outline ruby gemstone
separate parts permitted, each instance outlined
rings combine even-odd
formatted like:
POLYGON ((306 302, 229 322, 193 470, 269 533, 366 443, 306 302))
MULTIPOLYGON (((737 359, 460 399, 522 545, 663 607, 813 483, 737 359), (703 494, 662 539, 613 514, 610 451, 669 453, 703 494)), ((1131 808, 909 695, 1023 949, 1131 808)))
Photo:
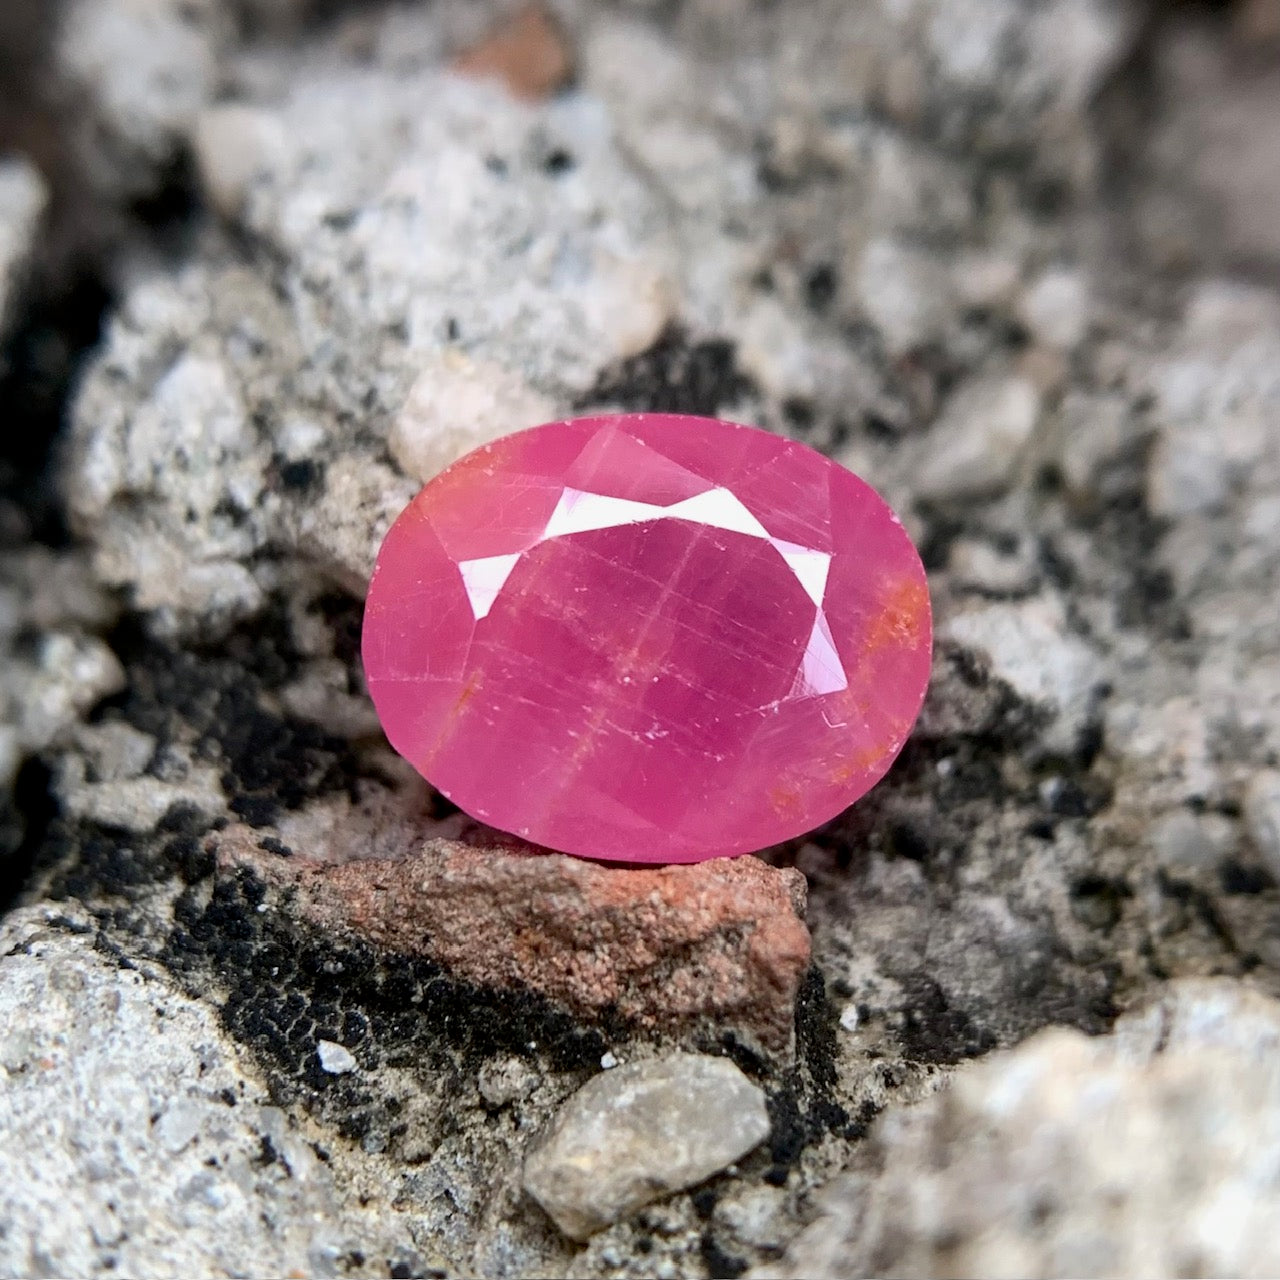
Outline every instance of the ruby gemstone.
POLYGON ((931 613, 923 566, 898 518, 865 482, 810 448, 761 430, 708 418, 637 413, 557 422, 510 435, 468 454, 426 485, 386 534, 369 587, 362 651, 370 691, 391 744, 441 792, 476 819, 552 849, 591 858, 650 863, 686 862, 756 850, 803 833, 838 813, 880 780, 900 750, 919 712, 931 664, 931 613))

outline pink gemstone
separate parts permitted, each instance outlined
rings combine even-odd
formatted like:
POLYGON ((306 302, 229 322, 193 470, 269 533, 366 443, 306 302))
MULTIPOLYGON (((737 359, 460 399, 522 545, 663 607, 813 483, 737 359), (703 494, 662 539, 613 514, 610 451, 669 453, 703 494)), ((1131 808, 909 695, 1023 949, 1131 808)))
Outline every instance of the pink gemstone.
POLYGON ((381 548, 366 603, 362 653, 371 694, 391 744, 437 788, 476 819, 550 848, 591 858, 652 863, 684 862, 756 850, 803 833, 838 813, 880 780, 900 750, 920 710, 931 660, 931 614, 923 566, 897 517, 864 481, 809 448, 763 431, 714 419, 637 413, 553 423, 508 436, 469 454, 428 483, 393 525, 381 548))

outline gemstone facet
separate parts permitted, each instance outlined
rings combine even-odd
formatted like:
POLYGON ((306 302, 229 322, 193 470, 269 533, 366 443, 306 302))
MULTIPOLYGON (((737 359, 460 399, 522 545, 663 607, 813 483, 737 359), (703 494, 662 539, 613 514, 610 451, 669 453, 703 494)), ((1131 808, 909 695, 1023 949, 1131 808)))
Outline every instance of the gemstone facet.
POLYGON ((931 660, 931 614, 923 566, 897 517, 865 482, 809 448, 761 430, 712 419, 635 413, 558 422, 517 433, 473 451, 430 481, 396 521, 381 547, 366 603, 362 652, 370 691, 391 745, 466 813, 492 826, 565 853, 628 862, 685 862, 752 851, 803 833, 841 811, 879 781, 900 750, 921 707, 931 660))

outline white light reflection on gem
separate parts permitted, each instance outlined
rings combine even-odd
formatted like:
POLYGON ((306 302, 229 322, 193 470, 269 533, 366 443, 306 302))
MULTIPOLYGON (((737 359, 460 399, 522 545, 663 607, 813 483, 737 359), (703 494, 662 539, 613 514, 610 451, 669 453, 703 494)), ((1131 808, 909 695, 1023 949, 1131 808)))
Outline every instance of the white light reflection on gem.
POLYGON ((474 616, 478 620, 487 616, 497 596, 523 553, 518 553, 485 557, 459 562, 465 590, 471 605, 474 616))
MULTIPOLYGON (((556 537, 667 518, 683 519, 769 541, 778 551, 817 610, 813 627, 788 698, 810 697, 839 692, 849 685, 822 607, 832 555, 771 536, 734 493, 719 487, 665 506, 565 488, 538 542, 556 537)), ((523 552, 459 561, 464 587, 476 620, 486 617, 523 552)))

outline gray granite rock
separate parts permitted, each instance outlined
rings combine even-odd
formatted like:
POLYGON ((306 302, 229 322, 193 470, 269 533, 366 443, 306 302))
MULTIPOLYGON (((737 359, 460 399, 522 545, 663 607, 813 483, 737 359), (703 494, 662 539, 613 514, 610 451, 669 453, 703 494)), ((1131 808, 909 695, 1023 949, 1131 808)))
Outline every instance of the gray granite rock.
POLYGON ((923 499, 950 500, 989 497, 1004 491, 1013 480, 1037 424, 1041 398, 1036 386, 1027 378, 1018 376, 991 376, 970 381, 947 402, 928 442, 927 457, 916 484, 917 492, 923 499))
POLYGON ((125 679, 121 663, 97 633, 116 617, 116 607, 91 576, 82 556, 73 553, 57 555, 37 546, 0 558, 0 752, 0 790, 7 789, 23 759, 58 744, 66 744, 81 727, 82 719, 104 696, 120 691, 125 679))
POLYGON ((595 1076, 564 1104, 524 1165, 524 1186, 567 1235, 581 1241, 656 1199, 700 1183, 748 1153, 768 1136, 770 1125, 763 1092, 727 1059, 682 1053, 619 1066, 595 1076))
POLYGON ((1090 285, 1078 270, 1058 266, 1050 268, 1029 283, 1018 304, 1019 315, 1033 336, 1047 347, 1068 351, 1078 346, 1086 334, 1090 317, 1090 285))
POLYGON ((340 1191, 305 1127, 276 1107, 206 1004, 183 994, 154 968, 125 965, 95 946, 93 924, 77 913, 31 910, 10 915, 0 932, 0 1064, 4 1098, 0 1108, 0 1268, 9 1274, 162 1276, 301 1272, 315 1275, 382 1274, 403 1256, 393 1214, 361 1212, 340 1191), (368 1259, 352 1268, 353 1250, 368 1259))
POLYGON ((1049 747, 1070 747, 1072 736, 1085 725, 1095 705, 1097 685, 1102 681, 1100 660, 1087 644, 1070 630, 1063 603, 1049 594, 1016 603, 992 603, 958 610, 943 622, 940 632, 945 638, 958 642, 972 653, 985 655, 994 674, 1030 703, 1048 708, 1054 725, 1044 744, 1049 747))
POLYGON ((1277 91, 1280 73, 1265 42, 1224 39, 1222 30, 1193 16, 1173 25, 1156 48, 1151 89, 1166 103, 1142 158, 1144 181, 1136 191, 1141 204, 1139 225, 1155 254, 1166 263, 1195 262, 1220 266, 1265 264, 1272 269, 1280 258, 1280 238, 1270 211, 1280 193, 1277 184, 1277 91))
POLYGON ((12 316, 14 302, 35 251, 37 226, 48 197, 45 183, 33 165, 22 158, 0 161, 0 333, 4 332, 12 316))
POLYGON ((1112 1036, 1091 1040, 1063 1028, 1044 1031, 1013 1052, 965 1069, 927 1102, 881 1119, 865 1169, 828 1190, 822 1215, 793 1242, 782 1265, 754 1272, 758 1277, 817 1277, 983 1275, 1138 1275, 1185 1273, 1266 1276, 1280 1267, 1280 1253, 1271 1225, 1278 1208, 1273 1166, 1280 1121, 1280 1004, 1232 982, 1188 981, 1171 987, 1152 1007, 1123 1017, 1112 1036))
POLYGON ((53 92, 64 96, 75 155, 93 186, 107 200, 123 201, 148 195, 158 189, 175 160, 199 109, 215 90, 219 56, 231 33, 229 7, 220 0, 136 2, 132 0, 74 0, 60 10, 55 40, 53 92))
POLYGON ((1274 879, 1280 880, 1280 772, 1273 770, 1262 770, 1247 783, 1244 804, 1244 813, 1247 829, 1260 857, 1274 879))

